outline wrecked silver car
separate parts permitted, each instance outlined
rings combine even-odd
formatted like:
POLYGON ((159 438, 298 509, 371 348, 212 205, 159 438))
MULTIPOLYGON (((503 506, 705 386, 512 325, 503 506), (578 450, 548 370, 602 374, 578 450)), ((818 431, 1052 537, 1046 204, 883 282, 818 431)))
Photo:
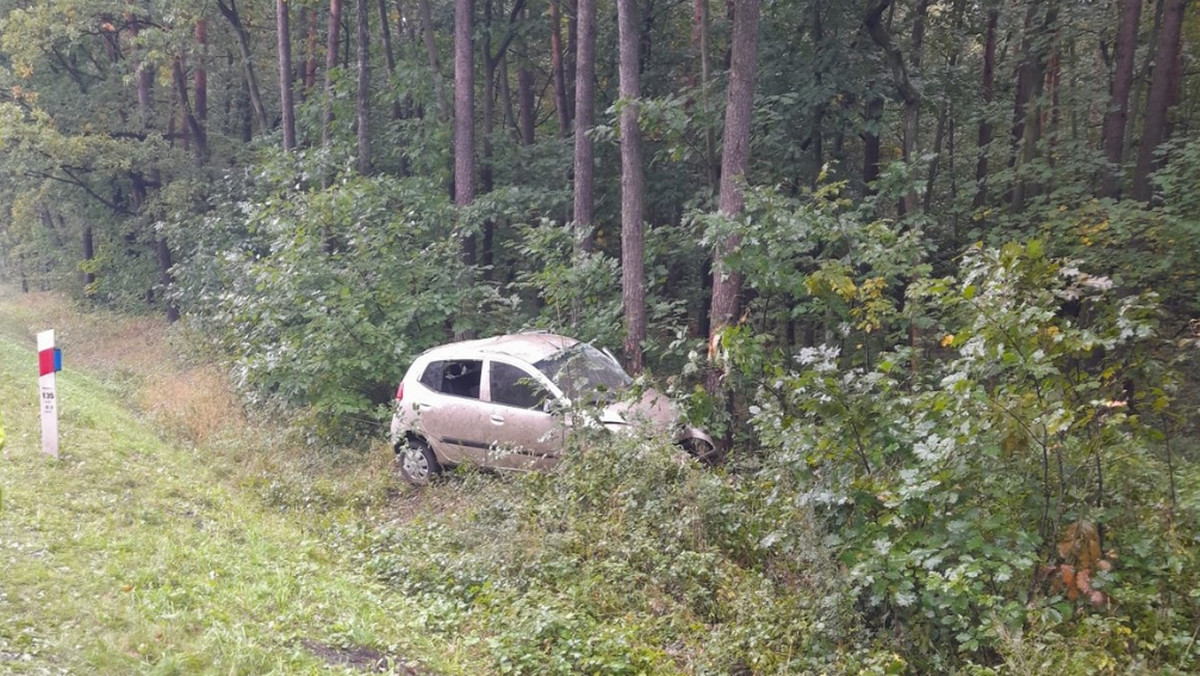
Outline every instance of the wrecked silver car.
POLYGON ((448 465, 467 463, 498 469, 541 470, 553 466, 563 451, 567 429, 574 424, 588 424, 614 430, 631 429, 639 423, 670 430, 679 444, 703 460, 713 455, 713 442, 703 431, 683 424, 677 409, 664 394, 648 389, 634 400, 629 391, 633 381, 611 354, 569 337, 539 332, 530 332, 452 343, 426 351, 413 362, 398 389, 390 436, 402 477, 411 483, 424 484, 448 465), (593 411, 595 415, 576 415, 570 411, 593 411))

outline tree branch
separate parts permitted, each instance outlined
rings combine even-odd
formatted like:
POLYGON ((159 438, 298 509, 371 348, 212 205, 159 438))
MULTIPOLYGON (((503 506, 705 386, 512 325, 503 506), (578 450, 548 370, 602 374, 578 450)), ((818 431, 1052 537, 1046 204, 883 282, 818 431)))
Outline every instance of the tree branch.
POLYGON ((912 83, 901 50, 895 45, 891 34, 882 22, 882 16, 891 4, 892 0, 873 0, 863 17, 862 24, 872 39, 882 50, 892 74, 895 85, 904 103, 910 105, 916 105, 921 97, 912 83))
POLYGON ((25 171, 26 176, 51 180, 80 188, 90 196, 101 203, 115 213, 120 215, 133 216, 134 213, 110 200, 106 199, 93 190, 67 167, 59 167, 70 178, 64 178, 47 172, 37 171, 25 171))

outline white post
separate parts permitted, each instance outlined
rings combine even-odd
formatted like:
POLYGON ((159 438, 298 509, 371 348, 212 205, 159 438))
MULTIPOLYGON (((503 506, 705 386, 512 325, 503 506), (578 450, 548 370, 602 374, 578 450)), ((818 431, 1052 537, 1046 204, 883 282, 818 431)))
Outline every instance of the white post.
POLYGON ((59 458, 55 346, 54 330, 37 333, 37 344, 39 356, 39 376, 42 443, 43 452, 55 458, 59 458))

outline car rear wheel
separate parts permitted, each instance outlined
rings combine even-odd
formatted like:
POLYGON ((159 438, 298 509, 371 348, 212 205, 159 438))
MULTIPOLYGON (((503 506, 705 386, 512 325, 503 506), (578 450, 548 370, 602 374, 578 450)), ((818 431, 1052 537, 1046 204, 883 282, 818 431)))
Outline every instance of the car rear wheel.
POLYGON ((441 467, 428 443, 419 439, 411 439, 397 447, 397 461, 402 478, 409 483, 416 485, 426 485, 441 471, 441 467))

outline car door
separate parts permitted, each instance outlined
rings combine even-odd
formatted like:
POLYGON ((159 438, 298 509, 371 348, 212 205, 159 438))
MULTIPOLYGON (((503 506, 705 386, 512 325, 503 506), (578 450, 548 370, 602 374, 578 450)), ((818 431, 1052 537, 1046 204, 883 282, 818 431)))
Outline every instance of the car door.
POLYGON ((417 415, 418 425, 443 459, 449 462, 471 462, 482 464, 486 461, 488 449, 492 446, 490 425, 487 419, 487 404, 480 399, 483 370, 483 360, 456 359, 431 361, 420 378, 421 392, 413 397, 413 405, 417 415))
POLYGON ((562 450, 565 438, 561 419, 547 412, 547 402, 556 398, 545 379, 521 364, 491 358, 488 362, 488 372, 486 397, 490 405, 488 421, 495 447, 487 460, 490 466, 508 469, 536 469, 551 465, 562 450))

